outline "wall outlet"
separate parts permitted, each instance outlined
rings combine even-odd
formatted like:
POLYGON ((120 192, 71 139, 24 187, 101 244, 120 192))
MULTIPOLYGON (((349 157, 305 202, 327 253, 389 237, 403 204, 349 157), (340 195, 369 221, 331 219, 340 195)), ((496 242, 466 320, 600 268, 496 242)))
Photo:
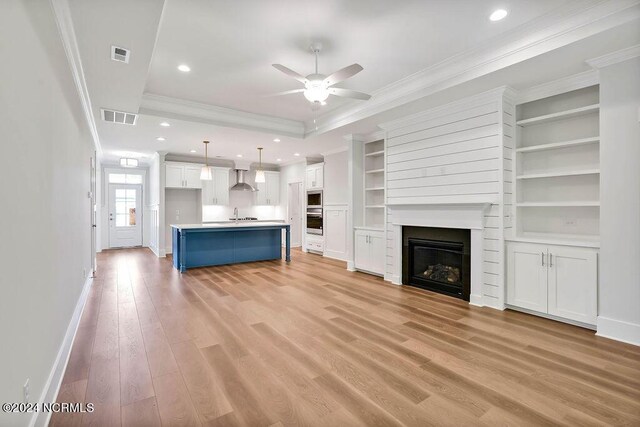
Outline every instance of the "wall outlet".
POLYGON ((31 380, 27 379, 23 387, 23 399, 24 403, 29 403, 30 395, 30 381, 31 380))
POLYGON ((577 224, 577 219, 573 218, 566 218, 564 221, 564 225, 568 227, 575 227, 577 224))

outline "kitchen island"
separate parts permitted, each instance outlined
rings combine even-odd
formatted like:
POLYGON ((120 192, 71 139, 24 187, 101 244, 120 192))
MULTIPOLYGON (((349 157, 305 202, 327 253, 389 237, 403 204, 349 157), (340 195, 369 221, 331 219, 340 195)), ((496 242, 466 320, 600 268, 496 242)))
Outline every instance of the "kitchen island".
POLYGON ((181 272, 189 268, 278 259, 282 258, 282 230, 286 231, 286 261, 290 262, 290 224, 278 222, 232 222, 230 223, 191 224, 172 224, 172 238, 173 266, 181 272))

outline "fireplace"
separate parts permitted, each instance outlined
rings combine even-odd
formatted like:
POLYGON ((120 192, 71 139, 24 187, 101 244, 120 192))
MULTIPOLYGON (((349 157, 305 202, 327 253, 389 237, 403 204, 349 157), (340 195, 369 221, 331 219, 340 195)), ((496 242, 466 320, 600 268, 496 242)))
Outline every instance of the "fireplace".
POLYGON ((403 283, 409 285, 452 296, 469 301, 470 287, 470 230, 427 227, 403 227, 403 283))

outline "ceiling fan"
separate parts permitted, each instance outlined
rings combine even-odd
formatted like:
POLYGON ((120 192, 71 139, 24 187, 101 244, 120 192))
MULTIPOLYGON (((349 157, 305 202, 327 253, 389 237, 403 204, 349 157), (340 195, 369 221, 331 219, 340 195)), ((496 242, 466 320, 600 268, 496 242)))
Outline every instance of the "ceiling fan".
POLYGON ((312 110, 318 110, 325 102, 329 95, 344 97, 362 100, 367 100, 371 98, 371 95, 360 92, 342 88, 331 87, 353 76, 363 70, 362 66, 356 63, 341 69, 328 76, 318 73, 318 55, 322 46, 318 43, 314 43, 310 47, 315 56, 315 73, 307 76, 306 77, 280 64, 272 64, 274 68, 295 79, 304 84, 305 88, 290 90, 272 94, 267 96, 277 96, 298 93, 303 93, 306 99, 312 103, 312 110))

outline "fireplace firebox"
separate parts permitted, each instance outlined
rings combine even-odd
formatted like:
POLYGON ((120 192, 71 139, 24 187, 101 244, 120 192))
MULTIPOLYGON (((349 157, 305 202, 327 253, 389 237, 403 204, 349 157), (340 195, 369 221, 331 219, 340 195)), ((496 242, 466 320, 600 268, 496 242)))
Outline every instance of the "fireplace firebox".
POLYGON ((468 301, 470 290, 470 230, 433 228, 429 227, 403 227, 403 283, 409 285, 449 295, 468 301))

